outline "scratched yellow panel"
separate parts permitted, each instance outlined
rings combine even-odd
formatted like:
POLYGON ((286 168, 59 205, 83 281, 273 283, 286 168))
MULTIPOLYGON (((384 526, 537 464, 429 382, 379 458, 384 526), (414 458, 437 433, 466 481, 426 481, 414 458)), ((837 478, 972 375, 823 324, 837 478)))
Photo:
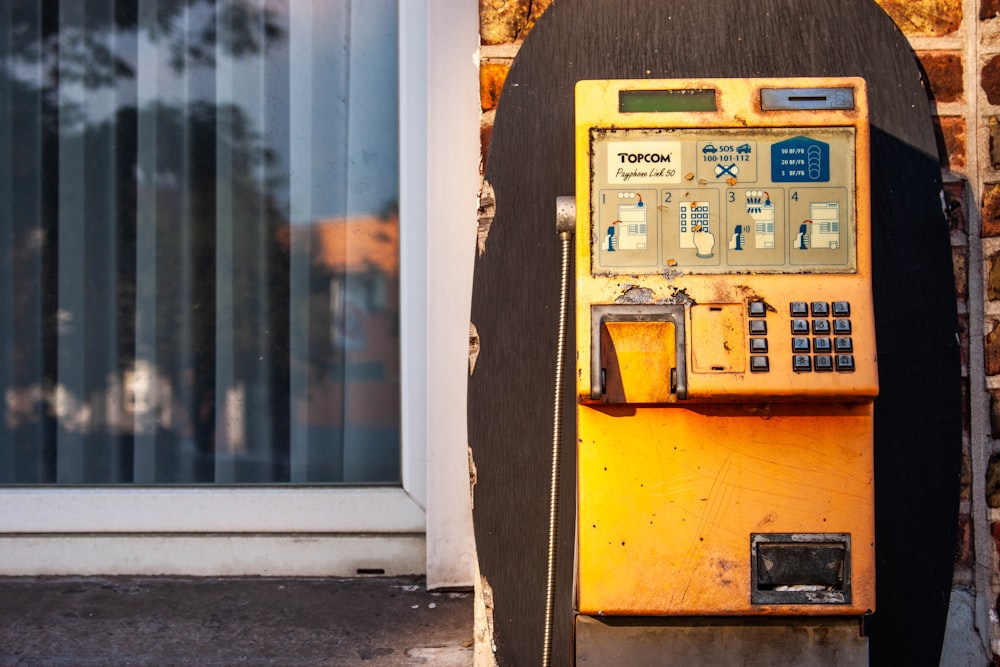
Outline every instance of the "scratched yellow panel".
POLYGON ((578 608, 582 613, 611 615, 862 614, 874 608, 874 574, 871 404, 772 405, 768 406, 721 405, 692 407, 579 407, 579 455, 578 608), (849 533, 852 540, 851 560, 853 595, 851 604, 751 605, 750 533, 766 533, 849 533))
POLYGON ((872 402, 879 389, 871 283, 869 131, 864 81, 852 78, 818 79, 730 79, 579 82, 576 91, 577 195, 576 308, 579 459, 578 609, 585 614, 629 615, 862 614, 874 608, 872 402), (796 596, 759 596, 782 604, 751 603, 751 534, 849 534, 850 603, 789 604, 796 596), (595 310, 610 304, 670 304, 685 309, 669 337, 628 328, 622 350, 636 394, 592 393, 594 371, 615 374, 602 347, 601 364, 592 364, 595 310), (799 182, 774 176, 774 150, 801 137, 811 137, 829 148, 829 178, 799 182), (814 110, 764 109, 762 97, 767 88, 853 89, 853 104, 814 110), (716 105, 700 110, 622 110, 621 94, 712 91, 716 105), (837 317, 822 314, 824 304, 849 304, 849 354, 832 367, 824 348, 837 341, 821 329, 837 325, 837 317), (838 241, 804 247, 814 205, 837 207, 838 241), (663 367, 676 365, 683 395, 663 392, 663 367), (743 170, 712 171, 727 145, 743 170), (802 326, 808 318, 809 369, 803 369, 802 326), (815 314, 803 318, 799 303, 818 304, 815 314), (643 170, 633 163, 658 162, 643 170), (654 359, 644 367, 643 353, 654 359))

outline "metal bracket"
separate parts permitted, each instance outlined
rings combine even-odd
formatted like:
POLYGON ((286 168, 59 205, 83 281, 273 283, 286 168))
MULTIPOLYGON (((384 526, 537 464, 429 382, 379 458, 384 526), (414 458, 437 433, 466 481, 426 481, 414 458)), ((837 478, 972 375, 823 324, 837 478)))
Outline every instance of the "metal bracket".
POLYGON ((575 196, 556 196, 556 227, 557 233, 562 234, 564 233, 573 234, 576 226, 576 203, 575 196))

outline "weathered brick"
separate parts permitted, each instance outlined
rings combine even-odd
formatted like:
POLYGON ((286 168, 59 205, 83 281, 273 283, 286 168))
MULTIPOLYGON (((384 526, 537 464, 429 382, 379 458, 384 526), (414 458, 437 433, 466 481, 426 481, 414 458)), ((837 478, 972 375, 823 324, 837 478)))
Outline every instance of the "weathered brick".
MULTIPOLYGON (((962 514, 958 518, 958 525, 955 566, 960 567, 971 567, 974 563, 974 556, 972 546, 972 532, 973 528, 970 515, 962 514)), ((1000 550, 1000 543, 998 543, 998 550, 1000 550)))
POLYGON ((965 197, 966 181, 944 183, 945 206, 950 230, 965 233, 967 229, 967 219, 964 205, 965 197))
POLYGON ((485 170, 485 167, 488 157, 489 148, 492 137, 493 127, 492 125, 480 127, 481 162, 480 167, 481 171, 485 170))
POLYGON ((989 117, 989 151, 991 164, 994 169, 1000 169, 1000 120, 995 116, 989 117))
MULTIPOLYGON (((987 375, 995 375, 1000 374, 1000 329, 995 321, 992 330, 985 337, 985 370, 987 375)), ((1000 437, 1000 422, 995 420, 1000 414, 1000 404, 996 401, 1000 396, 1000 390, 993 390, 991 394, 993 401, 993 407, 992 409, 994 418, 993 429, 994 437, 1000 437)))
POLYGON ((480 35, 482 44, 497 44, 510 43, 524 38, 541 15, 553 0, 480 0, 480 35))
POLYGON ((983 21, 1000 16, 1000 0, 981 0, 979 16, 979 20, 983 21))
POLYGON ((954 170, 963 170, 966 164, 966 126, 964 118, 956 116, 940 116, 934 118, 934 122, 937 139, 940 163, 943 168, 954 170))
MULTIPOLYGON (((1000 456, 995 454, 990 457, 987 470, 986 489, 986 495, 987 505, 992 508, 1000 507, 1000 456)), ((995 524, 991 527, 995 540, 999 537, 1000 524, 995 524)), ((993 396, 994 400, 994 404, 996 404, 996 396, 993 396)), ((990 392, 994 394, 997 392, 990 392)))
POLYGON ((513 42, 522 37, 526 27, 528 11, 531 4, 530 0, 480 0, 480 35, 482 44, 500 44, 513 42))
POLYGON ((927 78, 929 96, 939 103, 953 102, 960 101, 964 91, 962 59, 960 53, 943 51, 927 51, 918 53, 918 57, 927 78))
POLYGON ((962 19, 962 0, 876 0, 907 36, 942 36, 952 33, 960 27, 962 19))
POLYGON ((528 24, 525 31, 530 31, 531 29, 547 8, 551 5, 554 0, 534 0, 530 3, 531 9, 528 19, 528 24))
POLYGON ((965 247, 952 247, 952 259, 956 296, 960 301, 964 301, 968 299, 967 280, 967 257, 965 247))
POLYGON ((982 208, 982 236, 987 237, 993 237, 1000 236, 1000 184, 994 183, 989 183, 984 186, 984 190, 982 208))
POLYGON ((990 300, 1000 300, 1000 253, 996 253, 987 259, 989 269, 988 274, 987 297, 990 300))
POLYGON ((1000 54, 990 59, 982 68, 980 81, 983 89, 990 104, 1000 105, 1000 54))
POLYGON ((481 106, 483 110, 490 110, 496 108, 505 80, 509 71, 509 65, 505 63, 482 63, 480 67, 480 90, 481 106))
POLYGON ((960 499, 971 499, 971 469, 968 457, 963 454, 962 463, 960 489, 960 499))

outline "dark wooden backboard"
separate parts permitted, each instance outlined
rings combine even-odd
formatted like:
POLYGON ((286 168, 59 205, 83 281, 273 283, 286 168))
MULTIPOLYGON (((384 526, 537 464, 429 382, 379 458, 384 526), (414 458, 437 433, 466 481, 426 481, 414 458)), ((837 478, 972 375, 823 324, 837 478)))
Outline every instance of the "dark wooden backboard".
MULTIPOLYGON (((525 40, 507 78, 497 113, 485 174, 495 191, 496 213, 475 266, 472 318, 480 337, 480 352, 469 385, 469 440, 477 470, 474 519, 481 573, 494 592, 493 633, 498 665, 523 666, 541 664, 545 594, 553 379, 555 359, 560 251, 555 229, 555 198, 575 193, 573 87, 579 79, 795 76, 863 76, 868 82, 872 130, 873 272, 881 393, 875 408, 877 611, 869 621, 872 665, 937 665, 945 622, 954 560, 959 490, 962 408, 958 330, 948 228, 942 209, 940 169, 926 95, 917 63, 904 36, 872 0, 556 0, 525 40)), ((575 439, 573 383, 566 374, 553 665, 572 665, 573 561, 575 510, 575 439)), ((570 344, 565 367, 574 368, 570 344)))

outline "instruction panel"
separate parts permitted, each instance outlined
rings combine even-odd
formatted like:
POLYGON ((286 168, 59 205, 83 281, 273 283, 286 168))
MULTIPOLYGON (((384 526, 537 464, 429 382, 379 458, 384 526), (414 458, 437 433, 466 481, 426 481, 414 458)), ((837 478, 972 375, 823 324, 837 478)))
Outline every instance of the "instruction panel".
POLYGON ((854 127, 804 128, 716 129, 651 129, 591 128, 592 268, 593 275, 684 273, 853 273, 857 271, 855 192, 855 131, 854 127))

